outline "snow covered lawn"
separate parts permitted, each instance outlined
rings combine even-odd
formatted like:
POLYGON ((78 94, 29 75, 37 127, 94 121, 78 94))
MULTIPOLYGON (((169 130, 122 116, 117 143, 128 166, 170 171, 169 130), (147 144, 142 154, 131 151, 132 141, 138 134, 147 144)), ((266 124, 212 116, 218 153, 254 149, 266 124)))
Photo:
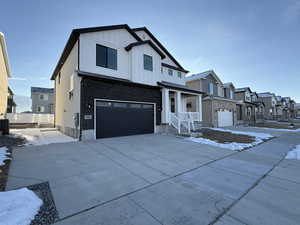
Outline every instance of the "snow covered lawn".
POLYGON ((269 134, 252 132, 238 131, 234 131, 226 129, 218 128, 211 128, 209 129, 214 130, 222 132, 228 132, 234 134, 246 135, 252 137, 254 137, 254 141, 250 143, 240 143, 236 142, 220 143, 214 140, 211 140, 206 138, 198 137, 199 138, 191 137, 187 138, 187 140, 199 143, 211 145, 215 146, 232 150, 238 151, 242 150, 246 148, 252 147, 261 143, 268 139, 272 138, 273 136, 269 134))
POLYGON ((278 128, 274 128, 260 127, 255 127, 256 129, 260 129, 273 131, 288 132, 300 132, 300 128, 296 129, 289 129, 285 128, 287 129, 278 128))
POLYGON ((27 129, 14 129, 10 130, 10 133, 15 136, 19 136, 25 138, 27 142, 26 145, 44 145, 54 143, 58 143, 73 142, 78 140, 68 136, 67 136, 58 131, 58 130, 46 128, 42 129, 36 128, 29 128, 27 129))
POLYGON ((286 157, 286 159, 295 159, 300 160, 300 145, 297 145, 293 150, 289 151, 286 157))
POLYGON ((1 166, 5 165, 4 161, 7 160, 8 160, 11 158, 9 157, 10 153, 8 152, 8 148, 6 147, 0 147, 0 166, 1 166))
POLYGON ((26 188, 22 188, 22 189, 4 192, 0 192, 0 198, 1 202, 0 207, 0 225, 29 225, 34 218, 38 212, 43 203, 35 194, 35 193, 30 190, 26 188))

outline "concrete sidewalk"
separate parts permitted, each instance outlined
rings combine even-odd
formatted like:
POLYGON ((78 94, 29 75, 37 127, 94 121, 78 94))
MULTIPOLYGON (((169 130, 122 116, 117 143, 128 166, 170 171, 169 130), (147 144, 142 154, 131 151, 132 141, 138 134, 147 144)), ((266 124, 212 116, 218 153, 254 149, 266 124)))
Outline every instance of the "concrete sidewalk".
POLYGON ((300 214, 299 210, 300 198, 298 191, 300 187, 299 177, 296 172, 300 167, 300 162, 291 160, 283 160, 285 154, 300 142, 300 133, 288 133, 270 141, 243 152, 236 152, 201 144, 186 141, 176 137, 156 135, 145 135, 98 140, 97 141, 51 145, 26 148, 16 152, 11 168, 8 184, 8 190, 44 181, 49 181, 60 219, 55 223, 61 225, 88 224, 92 225, 101 224, 181 224, 216 224, 220 225, 263 224, 300 224, 300 214))

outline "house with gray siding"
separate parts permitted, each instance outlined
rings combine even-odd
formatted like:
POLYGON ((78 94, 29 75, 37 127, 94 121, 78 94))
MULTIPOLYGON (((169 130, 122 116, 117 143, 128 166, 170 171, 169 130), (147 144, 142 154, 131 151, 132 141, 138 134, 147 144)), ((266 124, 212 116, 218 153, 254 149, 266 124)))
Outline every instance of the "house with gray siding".
MULTIPOLYGON (((199 90, 205 93, 203 97, 202 104, 203 107, 202 112, 202 117, 203 119, 202 126, 219 127, 232 126, 236 124, 236 104, 237 102, 234 98, 234 93, 235 87, 231 82, 224 84, 213 70, 209 70, 201 73, 196 74, 186 77, 186 85, 199 90)), ((196 103, 195 99, 191 97, 188 100, 189 107, 192 109, 195 107, 196 103)))
POLYGON ((32 111, 33 113, 48 114, 53 114, 54 112, 54 90, 55 89, 51 88, 31 87, 31 93, 32 107, 32 111))

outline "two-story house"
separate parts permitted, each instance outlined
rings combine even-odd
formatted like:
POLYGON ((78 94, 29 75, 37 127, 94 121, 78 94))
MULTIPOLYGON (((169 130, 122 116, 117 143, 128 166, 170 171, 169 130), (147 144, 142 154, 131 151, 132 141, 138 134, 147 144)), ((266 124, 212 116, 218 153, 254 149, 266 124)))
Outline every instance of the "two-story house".
POLYGON ((257 93, 256 92, 252 92, 251 95, 251 102, 255 104, 255 122, 263 122, 264 120, 264 114, 265 106, 264 102, 260 101, 257 93))
POLYGON ((265 119, 271 120, 275 119, 276 115, 276 97, 274 93, 266 92, 262 93, 258 93, 259 100, 263 102, 264 102, 265 106, 265 119))
POLYGON ((144 27, 132 29, 127 24, 118 25, 76 29, 72 32, 54 71, 51 78, 55 83, 55 125, 65 134, 82 139, 89 139, 160 132, 170 124, 179 129, 180 123, 187 114, 186 97, 195 96, 198 102, 194 117, 201 121, 202 103, 201 105, 202 92, 186 86, 184 78, 188 71, 184 69, 165 47, 160 43, 148 29, 144 27))
POLYGON ((255 115, 257 111, 257 105, 256 103, 257 99, 252 99, 256 97, 256 95, 252 93, 251 89, 249 87, 245 87, 243 88, 237 88, 235 91, 235 99, 238 101, 237 106, 237 116, 238 124, 245 124, 249 125, 250 124, 254 124, 256 121, 256 117, 255 115))
POLYGON ((11 76, 9 62, 8 57, 6 44, 4 36, 4 34, 0 32, 0 119, 4 119, 6 116, 7 107, 8 95, 9 95, 8 90, 8 78, 11 76))
MULTIPOLYGON (((205 93, 203 97, 202 104, 203 105, 202 116, 203 119, 202 124, 204 126, 221 127, 228 126, 232 126, 236 124, 236 102, 234 99, 235 86, 231 83, 227 83, 223 84, 221 80, 213 70, 209 70, 201 73, 196 74, 186 77, 186 85, 199 90, 205 93)), ((191 109, 193 110, 196 106, 196 101, 192 96, 188 102, 191 109)))
POLYGON ((54 112, 54 90, 55 89, 51 88, 31 87, 31 93, 32 107, 32 111, 33 113, 46 114, 53 114, 54 112))

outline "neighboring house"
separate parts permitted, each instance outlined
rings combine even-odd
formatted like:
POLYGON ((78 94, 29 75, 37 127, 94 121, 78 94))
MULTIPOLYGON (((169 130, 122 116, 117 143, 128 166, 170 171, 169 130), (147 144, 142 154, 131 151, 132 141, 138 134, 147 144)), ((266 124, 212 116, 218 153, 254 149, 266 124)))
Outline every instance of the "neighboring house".
POLYGON ((255 104, 255 122, 263 122, 264 120, 264 116, 265 106, 264 102, 260 101, 257 93, 256 92, 252 92, 251 95, 251 102, 255 104))
POLYGON ((281 96, 276 96, 275 98, 276 102, 275 107, 274 119, 279 120, 283 120, 284 118, 283 119, 283 114, 284 108, 282 98, 281 96))
MULTIPOLYGON (((205 93, 202 102, 203 109, 202 112, 202 119, 203 117, 202 126, 208 126, 217 127, 232 126, 236 124, 236 102, 234 99, 234 94, 235 88, 233 84, 229 83, 223 84, 220 79, 213 70, 209 70, 201 73, 196 74, 186 77, 186 85, 199 90, 205 93)), ((195 98, 191 97, 188 101, 188 104, 191 110, 194 110, 197 105, 197 102, 195 98)))
POLYGON ((272 120, 276 119, 276 98, 275 94, 269 92, 265 92, 263 93, 258 93, 258 99, 264 103, 265 105, 265 113, 264 115, 265 119, 272 120))
POLYGON ((17 106, 14 100, 14 94, 12 90, 11 91, 10 87, 8 87, 8 92, 7 107, 7 113, 16 113, 16 106, 17 106))
POLYGON ((259 101, 257 94, 251 91, 252 90, 248 87, 243 87, 245 88, 239 88, 235 89, 235 99, 238 101, 237 106, 237 118, 238 124, 245 124, 249 125, 250 124, 254 124, 256 121, 256 114, 258 109, 257 104, 256 102, 259 101))
POLYGON ((55 89, 51 88, 31 87, 31 91, 32 107, 32 113, 51 114, 55 113, 54 112, 54 90, 55 89))
POLYGON ((127 25, 108 26, 78 29, 73 30, 53 73, 51 79, 55 81, 55 126, 65 134, 82 139, 89 139, 159 132, 171 124, 178 130, 183 126, 182 120, 188 116, 193 115, 194 120, 201 120, 202 98, 202 92, 198 90, 185 86, 185 76, 187 72, 146 27, 132 29, 127 25), (191 96, 196 96, 198 104, 194 114, 187 113, 187 106, 186 99, 191 96))
POLYGON ((287 121, 294 117, 293 116, 292 114, 294 113, 294 101, 289 97, 283 97, 282 99, 282 103, 284 107, 283 108, 282 120, 287 121))
POLYGON ((296 103, 295 106, 296 114, 296 118, 300 118, 300 103, 296 103))
POLYGON ((0 32, 0 119, 4 119, 6 115, 7 108, 8 90, 8 78, 11 76, 9 63, 7 51, 6 44, 4 37, 4 34, 0 32))

